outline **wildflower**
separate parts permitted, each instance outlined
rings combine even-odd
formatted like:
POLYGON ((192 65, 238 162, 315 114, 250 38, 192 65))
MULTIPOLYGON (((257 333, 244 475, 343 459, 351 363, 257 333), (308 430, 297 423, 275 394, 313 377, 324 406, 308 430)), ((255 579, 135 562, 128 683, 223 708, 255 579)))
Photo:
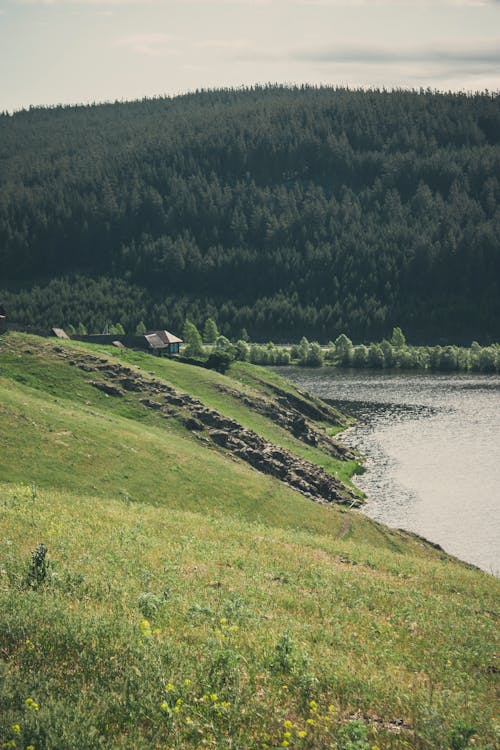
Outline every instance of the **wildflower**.
POLYGON ((282 690, 286 690, 284 691, 288 690, 288 686, 285 684, 283 685, 282 686, 282 690))
POLYGON ((314 719, 310 718, 309 717, 306 721, 306 724, 313 726, 317 723, 316 722, 314 719))
POLYGON ((297 732, 297 737, 301 738, 301 739, 306 737, 307 736, 307 732, 304 730, 299 730, 301 731, 297 732))
POLYGON ((168 703, 164 701, 164 702, 161 703, 160 708, 162 711, 167 712, 168 712, 169 708, 168 703))
POLYGON ((150 622, 146 620, 142 620, 140 624, 141 634, 143 637, 147 638, 151 637, 152 634, 150 622))
POLYGON ((187 725, 191 725, 193 722, 192 718, 191 717, 187 717, 185 718, 185 722, 187 725))
POLYGON ((167 692, 171 692, 175 689, 173 684, 169 682, 168 684, 167 682, 166 688, 167 692))
POLYGON ((30 697, 25 700, 25 705, 28 710, 37 711, 39 710, 39 705, 30 697))
POLYGON ((218 695, 216 693, 212 693, 211 695, 210 693, 210 699, 214 702, 216 702, 218 699, 218 695))
POLYGON ((289 739, 291 736, 291 734, 288 730, 286 733, 285 731, 283 735, 284 739, 289 739))
POLYGON ((281 746, 282 747, 288 747, 289 745, 289 743, 286 739, 282 741, 281 746))
POLYGON ((16 734, 19 734, 21 730, 21 728, 19 724, 13 724, 11 728, 12 732, 16 734))
POLYGON ((283 726, 287 728, 291 728, 293 726, 291 721, 289 720, 285 720, 283 724, 283 726))
POLYGON ((313 713, 317 712, 318 706, 317 702, 315 700, 311 700, 309 704, 310 709, 311 713, 313 713))
POLYGON ((31 641, 29 640, 31 639, 26 639, 25 643, 27 650, 31 652, 32 651, 36 648, 35 647, 31 641))
POLYGON ((180 707, 183 703, 183 701, 180 697, 176 702, 176 706, 180 707))
POLYGON ((185 679, 184 681, 184 685, 185 687, 189 687, 191 684, 191 680, 189 679, 185 679))
POLYGON ((35 749, 34 745, 28 745, 26 748, 26 750, 35 750, 35 749))

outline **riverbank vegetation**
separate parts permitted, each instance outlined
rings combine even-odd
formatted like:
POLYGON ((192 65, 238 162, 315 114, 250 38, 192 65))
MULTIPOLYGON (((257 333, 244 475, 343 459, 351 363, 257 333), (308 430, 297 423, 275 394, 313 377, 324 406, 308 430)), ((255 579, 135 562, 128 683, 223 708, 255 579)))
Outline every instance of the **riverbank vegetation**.
POLYGON ((454 372, 480 372, 487 373, 500 372, 500 344, 483 347, 474 341, 470 347, 444 346, 413 346, 405 344, 396 344, 390 340, 385 339, 377 343, 354 345, 346 335, 342 334, 326 347, 322 347, 316 342, 310 342, 304 337, 299 344, 289 347, 278 347, 271 342, 265 346, 254 345, 248 349, 249 362, 264 365, 282 365, 295 364, 308 367, 320 367, 324 365, 357 368, 419 370, 454 372))
POLYGON ((233 344, 225 336, 217 336, 212 348, 204 348, 202 339, 193 323, 189 323, 184 329, 185 351, 187 355, 206 360, 209 367, 226 368, 232 360, 250 361, 254 364, 284 366, 292 364, 307 367, 320 367, 324 365, 355 368, 419 370, 454 372, 478 372, 489 373, 500 372, 500 343, 484 347, 474 341, 470 347, 444 346, 414 346, 407 344, 405 335, 400 327, 394 327, 391 338, 377 343, 355 345, 345 334, 341 334, 326 346, 322 346, 317 342, 310 342, 304 336, 299 343, 291 346, 279 345, 269 342, 265 345, 249 343, 242 339, 233 344))
POLYGON ((437 93, 428 91, 352 91, 343 89, 272 87, 204 92, 177 97, 93 106, 41 108, 0 116, 0 300, 12 321, 44 328, 82 325, 89 331, 103 331, 112 321, 131 333, 142 320, 148 328, 180 330, 187 317, 201 330, 206 317, 214 317, 222 334, 237 340, 245 327, 253 341, 295 342, 303 335, 324 343, 342 331, 356 341, 377 341, 388 336, 396 320, 417 343, 442 342, 464 345, 475 339, 487 344, 500 340, 500 113, 498 94, 437 93))
POLYGON ((287 395, 310 410, 320 407, 274 373, 239 361, 230 365, 226 375, 136 352, 8 333, 0 339, 0 510, 0 743, 4 747, 40 750, 113 748, 291 748, 315 750, 464 750, 469 747, 493 750, 500 738, 495 699, 498 581, 409 534, 388 529, 343 506, 324 507, 207 441, 208 433, 187 428, 183 404, 208 409, 263 433, 276 444, 322 459, 331 472, 335 461, 318 447, 308 446, 251 406, 253 399, 280 406, 287 395))

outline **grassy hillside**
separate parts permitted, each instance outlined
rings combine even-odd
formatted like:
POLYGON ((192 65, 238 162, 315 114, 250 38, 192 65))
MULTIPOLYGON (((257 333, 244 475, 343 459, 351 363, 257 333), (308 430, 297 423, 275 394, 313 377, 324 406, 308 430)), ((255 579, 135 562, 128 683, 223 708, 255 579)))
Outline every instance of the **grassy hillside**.
MULTIPOLYGON (((331 748, 361 750, 372 748, 494 748, 499 734, 495 722, 495 612, 499 581, 455 560, 410 535, 385 528, 342 506, 324 507, 210 442, 208 432, 187 430, 183 403, 176 414, 144 405, 141 391, 112 396, 95 387, 96 363, 105 368, 124 366, 110 351, 11 334, 0 339, 0 745, 21 748, 331 748)), ((226 376, 127 352, 120 355, 132 372, 188 393, 248 429, 261 430, 277 447, 285 444, 312 459, 323 451, 304 443, 242 403, 251 394, 270 400, 274 387, 294 388, 254 368, 240 368, 226 376)), ((339 473, 348 463, 323 454, 324 467, 339 473)))

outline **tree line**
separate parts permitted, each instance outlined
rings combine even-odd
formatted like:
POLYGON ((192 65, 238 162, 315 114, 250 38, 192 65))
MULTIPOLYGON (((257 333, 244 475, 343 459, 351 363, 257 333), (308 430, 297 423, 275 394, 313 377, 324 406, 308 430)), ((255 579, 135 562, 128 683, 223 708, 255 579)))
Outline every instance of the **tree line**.
POLYGON ((103 330, 110 322, 132 332, 141 321, 149 328, 180 329, 187 317, 200 328, 207 317, 215 319, 223 336, 238 338, 245 327, 254 341, 298 341, 302 334, 324 343, 342 333, 361 341, 387 338, 397 320, 415 341, 464 344, 476 338, 486 344, 500 339, 500 111, 498 94, 479 93, 472 95, 418 91, 360 91, 328 88, 267 86, 238 90, 203 91, 179 97, 79 107, 36 108, 0 117, 0 298, 12 320, 38 326, 84 326, 89 330, 103 330))
POLYGON ((316 341, 311 342, 303 336, 299 343, 288 347, 278 345, 271 341, 266 344, 249 343, 248 337, 232 342, 226 337, 219 334, 215 321, 207 318, 202 335, 191 321, 186 321, 183 329, 184 355, 207 363, 208 366, 224 372, 234 360, 248 361, 254 364, 277 366, 296 365, 304 367, 321 367, 325 365, 350 368, 420 370, 451 372, 474 372, 491 373, 500 372, 500 343, 482 347, 476 340, 468 348, 453 345, 439 346, 413 346, 408 344, 405 335, 400 327, 394 327, 390 338, 368 344, 354 344, 349 337, 342 333, 326 346, 322 346, 316 341))

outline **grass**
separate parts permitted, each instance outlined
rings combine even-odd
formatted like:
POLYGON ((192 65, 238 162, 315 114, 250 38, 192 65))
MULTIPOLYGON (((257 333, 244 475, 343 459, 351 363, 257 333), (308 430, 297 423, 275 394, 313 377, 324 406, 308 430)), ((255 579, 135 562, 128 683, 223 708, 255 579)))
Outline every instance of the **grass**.
MULTIPOLYGON (((132 397, 112 400, 85 383, 85 374, 54 358, 51 344, 44 341, 33 355, 34 340, 10 336, 8 345, 1 339, 0 472, 0 746, 24 748, 309 748, 351 750, 495 748, 499 738, 495 715, 498 581, 405 534, 387 529, 357 512, 320 507, 285 486, 204 445, 174 421, 151 418, 132 397), (44 543, 48 552, 38 564, 32 553, 44 543)), ((190 368, 183 385, 187 391, 194 387, 190 368)))

